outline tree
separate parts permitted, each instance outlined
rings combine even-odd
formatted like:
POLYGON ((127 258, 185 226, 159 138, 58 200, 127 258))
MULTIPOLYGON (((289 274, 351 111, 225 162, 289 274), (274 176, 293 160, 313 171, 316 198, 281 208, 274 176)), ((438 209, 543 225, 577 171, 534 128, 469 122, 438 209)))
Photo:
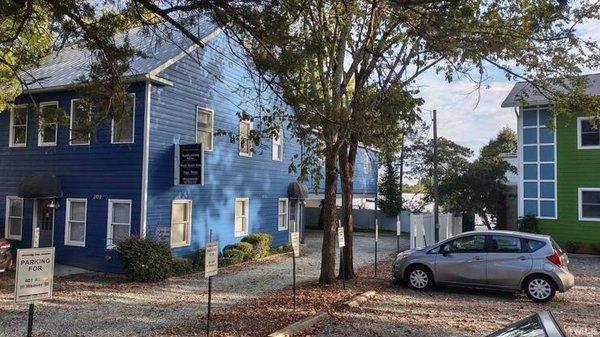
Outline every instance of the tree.
POLYGON ((517 135, 511 128, 505 127, 500 131, 496 137, 492 139, 481 149, 480 154, 480 159, 492 159, 499 158, 501 154, 505 154, 516 153, 517 149, 517 135))
POLYGON ((396 166, 396 159, 394 154, 387 154, 385 153, 381 156, 384 163, 384 173, 380 183, 379 191, 383 197, 379 200, 379 207, 387 216, 397 216, 401 210, 402 206, 402 196, 399 181, 399 175, 396 166))

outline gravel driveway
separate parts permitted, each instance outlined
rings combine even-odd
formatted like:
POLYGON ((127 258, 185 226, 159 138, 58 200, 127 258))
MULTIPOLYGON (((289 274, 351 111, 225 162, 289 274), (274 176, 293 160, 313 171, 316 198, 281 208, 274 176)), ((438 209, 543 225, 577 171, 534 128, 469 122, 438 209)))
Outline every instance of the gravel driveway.
POLYGON ((552 302, 545 304, 537 304, 529 301, 524 294, 503 293, 463 289, 435 288, 428 292, 413 291, 403 286, 389 284, 390 274, 382 278, 382 282, 389 282, 374 300, 357 309, 339 312, 319 330, 316 336, 408 336, 431 337, 484 336, 502 327, 542 310, 551 310, 571 337, 600 337, 600 257, 584 256, 570 256, 570 269, 576 276, 576 287, 565 293, 559 293, 552 302))
MULTIPOLYGON (((195 319, 206 312, 207 282, 202 275, 193 275, 172 279, 155 284, 122 283, 120 278, 108 277, 101 274, 90 274, 85 276, 59 278, 55 282, 54 299, 37 304, 34 328, 37 336, 122 336, 143 335, 151 331, 160 330, 177 323, 195 319)), ((220 274, 213 279, 213 304, 218 307, 234 304, 258 296, 263 292, 291 286, 291 259, 288 255, 272 257, 262 261, 249 263, 220 270, 220 274)), ((12 279, 6 279, 12 274, 5 274, 0 281, 0 336, 25 336, 27 317, 27 305, 14 305, 12 297, 12 279)), ((297 259, 297 280, 301 282, 318 278, 320 265, 321 232, 309 231, 303 250, 303 256, 297 259)), ((373 235, 365 233, 355 233, 355 266, 362 266, 373 263, 373 235)), ((379 244, 380 258, 390 256, 396 249, 396 240, 394 236, 381 235, 379 244)), ((402 249, 408 248, 408 240, 402 239, 402 249)))

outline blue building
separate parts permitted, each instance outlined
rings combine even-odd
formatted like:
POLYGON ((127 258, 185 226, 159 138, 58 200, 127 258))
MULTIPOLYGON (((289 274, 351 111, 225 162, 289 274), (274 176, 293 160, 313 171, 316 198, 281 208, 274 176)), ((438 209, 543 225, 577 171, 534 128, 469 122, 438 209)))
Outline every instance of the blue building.
MULTIPOLYGON (((86 74, 90 56, 88 51, 72 46, 42 60, 40 66, 29 73, 40 81, 29 86, 14 108, 0 115, 0 209, 6 221, 0 221, 0 236, 4 235, 17 248, 32 247, 35 228, 40 230, 40 246, 55 246, 57 263, 110 272, 121 272, 121 265, 113 243, 133 235, 156 237, 170 242, 174 256, 186 256, 205 245, 211 229, 222 248, 251 233, 264 232, 273 234, 275 244, 287 243, 290 231, 302 230, 302 204, 288 197, 288 188, 298 177, 288 172, 288 165, 295 155, 302 156, 302 148, 293 136, 282 129, 280 137, 263 141, 260 146, 251 149, 248 142, 231 142, 228 137, 213 135, 217 129, 238 133, 242 140, 255 125, 248 121, 241 122, 237 114, 242 111, 257 117, 263 109, 283 105, 271 94, 254 90, 251 77, 225 36, 209 20, 199 23, 198 33, 206 45, 201 48, 178 35, 167 41, 158 41, 134 29, 116 38, 128 36, 132 44, 146 53, 148 57, 136 57, 127 76, 133 104, 132 118, 102 123, 93 137, 74 130, 71 125, 80 118, 87 118, 87 112, 79 105, 75 82, 78 77, 86 74), (175 158, 182 145, 199 143, 203 146, 203 184, 180 184, 175 158), (69 124, 38 120, 38 114, 28 109, 32 102, 42 115, 45 110, 56 106, 68 115, 69 124)), ((361 149, 357 162, 356 192, 364 197, 375 195, 377 159, 371 150, 361 149)), ((308 197, 321 198, 323 194, 315 193, 308 197)))

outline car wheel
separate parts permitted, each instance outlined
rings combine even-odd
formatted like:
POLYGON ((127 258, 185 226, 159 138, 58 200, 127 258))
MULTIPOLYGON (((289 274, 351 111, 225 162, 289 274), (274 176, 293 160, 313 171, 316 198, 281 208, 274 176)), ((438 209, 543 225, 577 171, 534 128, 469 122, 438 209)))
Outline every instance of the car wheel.
POLYGON ((409 269, 406 274, 407 275, 406 280, 408 285, 412 288, 418 290, 426 290, 430 288, 433 284, 433 276, 428 268, 421 266, 414 266, 409 269))
POLYGON ((529 299, 535 302, 542 303, 548 302, 553 299, 556 293, 554 283, 549 277, 540 275, 536 275, 528 279, 524 286, 525 293, 526 293, 529 299))

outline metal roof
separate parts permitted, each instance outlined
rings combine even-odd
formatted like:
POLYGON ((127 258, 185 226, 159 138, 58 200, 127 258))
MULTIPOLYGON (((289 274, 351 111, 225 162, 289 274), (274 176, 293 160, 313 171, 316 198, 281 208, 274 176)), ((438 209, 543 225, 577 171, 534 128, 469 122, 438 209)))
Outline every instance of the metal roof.
MULTIPOLYGON (((548 98, 543 95, 540 91, 530 84, 526 82, 517 82, 500 106, 502 107, 513 107, 527 105, 539 105, 548 104, 549 102, 548 98)), ((600 73, 595 74, 582 75, 588 79, 588 82, 587 94, 600 95, 600 73)))
MULTIPOLYGON (((133 77, 147 74, 163 65, 179 55, 194 44, 191 40, 184 36, 176 29, 168 29, 164 23, 157 26, 157 31, 171 31, 170 36, 159 37, 146 31, 141 27, 134 28, 115 36, 117 45, 124 43, 125 39, 129 39, 130 45, 145 55, 137 56, 133 57, 130 70, 124 76, 133 77)), ((77 83, 77 79, 88 76, 93 56, 91 52, 77 44, 73 44, 64 48, 57 52, 47 56, 40 61, 39 65, 23 73, 23 78, 29 84, 25 90, 30 91, 48 90, 53 88, 69 86, 77 83)), ((203 39, 210 35, 219 27, 207 17, 202 17, 193 29, 199 39, 203 39)))

